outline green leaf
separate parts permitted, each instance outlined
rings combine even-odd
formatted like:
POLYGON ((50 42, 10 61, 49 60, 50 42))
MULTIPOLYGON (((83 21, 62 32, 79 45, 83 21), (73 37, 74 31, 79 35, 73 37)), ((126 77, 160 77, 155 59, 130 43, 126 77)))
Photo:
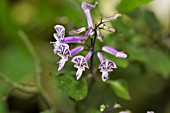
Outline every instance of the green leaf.
POLYGON ((78 80, 76 80, 75 73, 64 73, 66 74, 62 74, 55 76, 54 77, 55 82, 58 88, 59 88, 66 94, 76 100, 76 101, 81 100, 86 96, 88 88, 87 87, 87 83, 86 81, 82 79, 78 80))
POLYGON ((126 100, 130 100, 131 99, 127 89, 127 84, 125 80, 117 80, 115 81, 109 80, 108 79, 106 83, 110 84, 111 87, 113 91, 114 91, 116 95, 126 100))
POLYGON ((12 46, 5 50, 7 51, 3 51, 0 57, 0 68, 3 73, 7 76, 8 76, 10 80, 15 81, 19 81, 24 77, 28 75, 33 73, 35 69, 33 68, 35 68, 33 60, 31 56, 28 52, 27 50, 16 47, 14 45, 12 46))
POLYGON ((170 60, 169 55, 165 53, 158 49, 147 49, 145 52, 146 60, 144 61, 147 66, 152 69, 156 72, 160 74, 165 78, 168 78, 170 75, 170 60))
POLYGON ((121 1, 117 8, 119 12, 123 13, 127 13, 135 9, 136 8, 137 8, 151 1, 152 0, 121 0, 121 1))

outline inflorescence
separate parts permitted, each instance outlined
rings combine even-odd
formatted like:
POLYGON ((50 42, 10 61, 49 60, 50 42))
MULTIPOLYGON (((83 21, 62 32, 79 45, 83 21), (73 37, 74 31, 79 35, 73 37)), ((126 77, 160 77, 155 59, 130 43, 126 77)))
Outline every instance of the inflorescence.
POLYGON ((100 23, 94 26, 90 12, 92 8, 95 8, 97 4, 97 2, 93 5, 83 2, 82 3, 82 9, 83 9, 87 19, 88 27, 88 28, 83 27, 75 30, 70 31, 69 34, 78 34, 84 32, 82 31, 86 31, 85 35, 81 36, 65 36, 65 29, 62 25, 58 25, 54 26, 54 27, 56 31, 53 35, 56 40, 55 42, 49 42, 52 43, 54 46, 54 54, 60 55, 61 59, 58 63, 58 71, 60 71, 64 66, 66 61, 73 56, 78 53, 84 50, 84 46, 86 46, 89 48, 86 56, 79 55, 72 58, 74 59, 70 60, 74 63, 74 67, 77 68, 76 77, 77 80, 80 79, 80 78, 82 74, 84 70, 85 72, 85 68, 89 68, 88 64, 88 60, 91 59, 90 64, 90 69, 93 76, 93 64, 94 66, 93 59, 94 58, 93 56, 97 54, 98 59, 99 57, 100 64, 98 68, 100 69, 100 72, 102 72, 102 80, 105 81, 109 78, 107 73, 113 71, 114 68, 117 68, 116 64, 112 61, 104 58, 102 54, 102 52, 106 52, 116 56, 116 57, 121 58, 125 58, 128 56, 124 52, 118 51, 115 49, 109 46, 103 46, 101 51, 97 51, 94 49, 96 41, 96 37, 97 38, 102 42, 104 41, 104 37, 100 32, 100 30, 106 30, 110 32, 115 32, 115 29, 107 26, 106 27, 105 22, 106 22, 117 19, 118 18, 122 15, 118 14, 115 14, 112 16, 106 18, 102 18, 100 21, 100 23), (79 46, 74 48, 70 50, 68 43, 82 43, 85 45, 83 46, 79 46), (94 36, 91 38, 91 45, 86 44, 86 40, 87 40, 89 36, 94 36))

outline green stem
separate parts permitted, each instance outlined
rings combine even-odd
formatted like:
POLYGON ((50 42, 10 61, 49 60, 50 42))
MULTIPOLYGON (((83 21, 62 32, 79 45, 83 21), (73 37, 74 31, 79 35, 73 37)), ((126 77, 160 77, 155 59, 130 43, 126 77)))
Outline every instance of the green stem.
POLYGON ((5 76, 1 71, 0 74, 0 80, 1 80, 7 84, 7 85, 11 86, 11 87, 16 89, 22 92, 32 94, 39 93, 39 89, 36 87, 30 87, 24 86, 21 84, 16 83, 9 80, 9 78, 5 76))
POLYGON ((36 71, 36 75, 35 73, 37 82, 38 89, 39 87, 41 90, 41 81, 40 74, 41 72, 40 61, 36 53, 34 48, 33 47, 33 46, 26 35, 23 31, 18 31, 18 34, 25 44, 32 56, 34 60, 36 71))
POLYGON ((51 100, 46 93, 43 88, 41 84, 41 75, 40 77, 41 70, 40 61, 37 54, 36 53, 34 48, 33 47, 33 46, 28 38, 24 32, 20 30, 19 32, 18 30, 18 34, 25 44, 32 56, 34 60, 36 70, 36 74, 35 74, 36 76, 37 86, 40 91, 40 95, 49 109, 50 109, 51 105, 52 107, 51 102, 52 104, 51 100))

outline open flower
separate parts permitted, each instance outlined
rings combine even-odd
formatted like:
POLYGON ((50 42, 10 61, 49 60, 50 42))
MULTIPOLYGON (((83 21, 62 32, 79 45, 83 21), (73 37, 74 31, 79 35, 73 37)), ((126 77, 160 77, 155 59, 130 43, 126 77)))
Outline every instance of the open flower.
POLYGON ((65 37, 65 28, 64 27, 60 25, 58 25, 54 26, 54 27, 56 31, 57 32, 53 34, 53 35, 56 40, 56 42, 51 42, 49 43, 53 43, 54 46, 57 47, 55 46, 60 46, 62 42, 63 43, 81 43, 82 37, 80 36, 71 36, 65 37))
POLYGON ((85 14, 86 14, 87 21, 88 23, 88 27, 90 28, 94 28, 94 27, 91 15, 90 11, 93 7, 94 9, 97 4, 97 3, 96 1, 94 5, 93 5, 83 2, 82 3, 82 9, 83 9, 85 14))
POLYGON ((63 43, 61 44, 60 45, 55 47, 54 49, 54 53, 59 55, 61 58, 61 60, 57 63, 58 65, 58 71, 59 71, 64 67, 65 63, 68 59, 70 57, 73 55, 77 54, 78 53, 84 49, 83 46, 79 46, 75 48, 70 51, 68 44, 63 43))
POLYGON ((88 53, 85 57, 80 55, 79 56, 75 56, 72 60, 72 61, 74 64, 75 62, 74 67, 78 69, 76 73, 76 78, 77 80, 80 79, 80 78, 82 74, 84 70, 85 72, 85 68, 89 68, 88 65, 87 60, 88 62, 88 60, 91 56, 91 52, 88 52, 88 53))
POLYGON ((104 51, 114 55, 119 58, 126 58, 127 56, 128 55, 123 52, 120 52, 113 48, 109 46, 103 46, 102 49, 104 51))
POLYGON ((109 77, 108 76, 108 72, 114 71, 113 70, 113 68, 117 68, 116 64, 115 63, 111 61, 106 59, 105 61, 101 53, 99 52, 98 51, 97 55, 99 59, 101 64, 99 66, 100 72, 102 72, 102 80, 105 82, 109 77))

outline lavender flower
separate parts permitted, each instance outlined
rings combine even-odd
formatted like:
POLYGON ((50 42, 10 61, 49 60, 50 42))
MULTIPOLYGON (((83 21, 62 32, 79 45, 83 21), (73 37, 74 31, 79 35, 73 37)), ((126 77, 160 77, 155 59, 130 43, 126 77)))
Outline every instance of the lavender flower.
POLYGON ((82 74, 84 70, 85 72, 85 68, 89 68, 88 65, 88 63, 87 62, 91 55, 91 52, 89 52, 85 57, 81 56, 82 55, 76 56, 72 59, 72 61, 74 64, 75 62, 74 67, 79 69, 77 70, 76 75, 77 80, 80 79, 80 78, 82 74))
POLYGON ((117 68, 116 64, 113 62, 109 60, 104 60, 104 59, 101 53, 99 52, 98 51, 97 55, 99 59, 101 64, 99 66, 100 72, 102 72, 102 80, 105 82, 109 77, 108 76, 108 72, 114 71, 111 69, 116 68, 117 68))
POLYGON ((90 28, 94 28, 94 27, 91 15, 90 10, 91 10, 93 7, 94 9, 97 4, 97 3, 96 1, 94 5, 93 5, 83 2, 82 3, 82 7, 86 15, 87 20, 88 24, 89 29, 90 28))
POLYGON ((114 55, 119 58, 126 58, 127 56, 128 55, 123 52, 120 52, 113 48, 109 46, 103 46, 102 49, 104 51, 114 55))
POLYGON ((51 42, 49 43, 53 43, 54 47, 60 46, 62 42, 63 43, 81 43, 82 37, 80 36, 71 36, 65 37, 65 28, 64 27, 60 25, 58 25, 54 26, 54 27, 56 31, 57 32, 53 34, 53 35, 56 40, 56 42, 51 42))

